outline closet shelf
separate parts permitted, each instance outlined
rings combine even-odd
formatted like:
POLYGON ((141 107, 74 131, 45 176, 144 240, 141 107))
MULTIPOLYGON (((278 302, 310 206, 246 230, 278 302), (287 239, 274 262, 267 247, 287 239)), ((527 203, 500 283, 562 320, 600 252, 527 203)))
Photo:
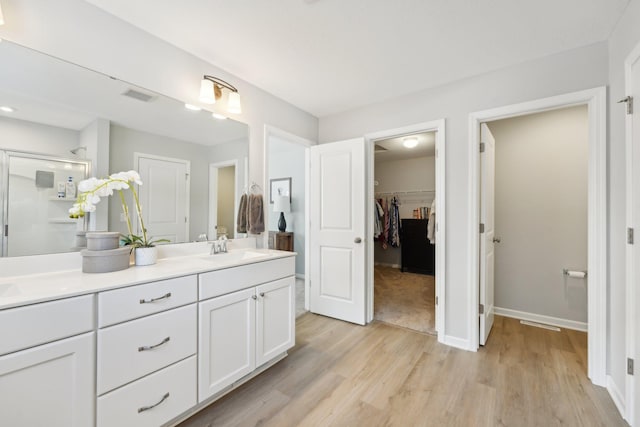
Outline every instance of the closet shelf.
POLYGON ((431 193, 435 193, 435 190, 415 190, 411 191, 402 191, 382 192, 375 192, 375 195, 409 195, 420 194, 431 193))

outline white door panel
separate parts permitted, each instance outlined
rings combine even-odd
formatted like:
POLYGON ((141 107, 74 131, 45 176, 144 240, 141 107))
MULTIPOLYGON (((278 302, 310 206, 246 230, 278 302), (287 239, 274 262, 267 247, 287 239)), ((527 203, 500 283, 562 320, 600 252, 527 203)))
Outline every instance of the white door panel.
POLYGON ((484 309, 480 316, 480 344, 485 345, 494 321, 494 276, 495 254, 493 241, 495 234, 495 214, 494 210, 495 200, 495 140, 487 125, 484 122, 481 126, 481 141, 484 145, 484 151, 481 155, 481 184, 480 188, 481 202, 480 220, 484 227, 484 232, 480 236, 480 304, 484 309))
POLYGON ((162 159, 141 156, 138 159, 138 168, 143 184, 139 189, 139 194, 143 217, 147 231, 148 236, 152 236, 157 239, 166 238, 172 243, 188 241, 188 208, 187 204, 188 198, 188 162, 180 160, 162 159))
POLYGON ((364 139, 355 139, 311 147, 310 211, 311 265, 311 296, 310 307, 312 312, 360 324, 365 324, 365 160, 364 139))

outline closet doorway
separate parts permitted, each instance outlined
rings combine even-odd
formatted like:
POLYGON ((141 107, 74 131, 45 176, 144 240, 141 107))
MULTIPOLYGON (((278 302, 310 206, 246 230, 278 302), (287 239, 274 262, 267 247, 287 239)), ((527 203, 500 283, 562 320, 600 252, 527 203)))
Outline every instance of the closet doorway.
POLYGON ((445 214, 444 173, 444 119, 423 124, 367 135, 369 155, 368 172, 370 191, 370 236, 368 248, 368 290, 369 316, 368 321, 375 320, 425 333, 438 334, 439 340, 444 342, 444 258, 445 248, 444 225, 445 214))
POLYGON ((374 147, 374 183, 376 204, 374 214, 374 319, 425 333, 435 333, 435 230, 433 226, 435 221, 435 131, 377 140, 374 147))

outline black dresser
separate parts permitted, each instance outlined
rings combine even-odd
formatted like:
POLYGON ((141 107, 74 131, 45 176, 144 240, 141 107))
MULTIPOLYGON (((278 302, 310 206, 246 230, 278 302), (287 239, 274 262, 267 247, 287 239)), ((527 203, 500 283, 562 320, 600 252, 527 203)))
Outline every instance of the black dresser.
POLYGON ((401 219, 402 226, 401 237, 401 271, 431 275, 435 275, 435 246, 430 243, 427 237, 427 231, 428 219, 401 219))

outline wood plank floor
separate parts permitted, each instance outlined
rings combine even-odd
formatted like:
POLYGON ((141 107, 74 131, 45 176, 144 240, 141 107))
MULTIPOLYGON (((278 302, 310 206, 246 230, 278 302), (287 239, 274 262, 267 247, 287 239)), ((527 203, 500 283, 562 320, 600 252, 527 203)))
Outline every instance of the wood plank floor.
POLYGON ((384 266, 374 266, 374 319, 415 330, 421 332, 435 334, 435 277, 426 275, 411 273, 403 273, 400 269, 384 266))
POLYGON ((605 389, 591 385, 586 376, 586 334, 573 331, 554 332, 519 324, 517 320, 497 317, 487 345, 475 354, 439 344, 434 336, 419 333, 378 322, 362 327, 308 313, 299 318, 297 324, 297 345, 283 361, 181 424, 182 427, 245 426, 589 426, 626 426, 605 389))

